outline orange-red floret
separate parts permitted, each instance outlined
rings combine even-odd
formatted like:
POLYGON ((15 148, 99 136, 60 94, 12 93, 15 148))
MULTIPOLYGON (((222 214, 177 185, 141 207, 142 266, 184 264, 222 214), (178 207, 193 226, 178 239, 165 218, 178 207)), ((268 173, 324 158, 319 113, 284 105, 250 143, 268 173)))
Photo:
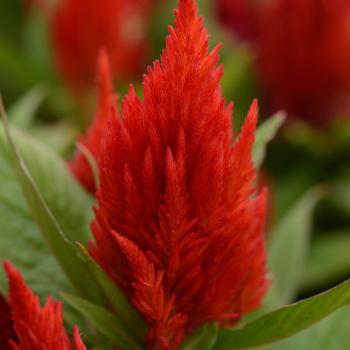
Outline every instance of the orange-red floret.
POLYGON ((5 261, 4 266, 8 277, 9 285, 9 292, 8 301, 11 311, 11 317, 14 324, 15 338, 9 341, 13 350, 75 350, 86 350, 84 345, 76 328, 74 330, 74 339, 72 345, 63 326, 62 309, 61 303, 53 301, 51 297, 49 297, 44 307, 40 306, 39 300, 28 287, 20 273, 9 263, 5 261))

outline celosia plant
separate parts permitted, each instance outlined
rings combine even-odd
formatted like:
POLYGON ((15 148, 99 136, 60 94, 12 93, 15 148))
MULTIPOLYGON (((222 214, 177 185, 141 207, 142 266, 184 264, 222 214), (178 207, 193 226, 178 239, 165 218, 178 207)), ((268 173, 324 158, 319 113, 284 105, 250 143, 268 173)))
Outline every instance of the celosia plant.
POLYGON ((259 82, 270 110, 286 109, 290 115, 303 118, 317 125, 327 124, 333 117, 349 115, 350 81, 350 71, 348 67, 350 56, 350 32, 349 28, 350 12, 350 5, 348 1, 338 0, 330 2, 319 0, 277 0, 273 1, 257 1, 253 4, 245 0, 247 11, 255 14, 249 18, 235 18, 236 1, 224 2, 218 2, 221 11, 225 12, 225 23, 234 31, 241 31, 237 28, 242 20, 247 26, 251 22, 251 28, 256 28, 256 34, 253 38, 252 43, 256 56, 256 68, 259 82), (270 30, 272 22, 274 30, 270 30))
POLYGON ((106 0, 102 2, 94 0, 63 0, 58 2, 48 14, 55 60, 61 74, 67 83, 76 92, 80 92, 94 85, 95 79, 96 58, 100 49, 104 46, 111 60, 112 76, 118 80, 129 79, 137 75, 144 66, 147 55, 147 28, 150 13, 154 0, 106 0))
POLYGON ((318 0, 279 0, 269 6, 267 5, 260 19, 260 34, 258 46, 258 73, 261 78, 261 82, 272 108, 276 109, 285 108, 293 115, 303 117, 310 121, 320 125, 327 123, 331 117, 349 115, 350 79, 350 71, 347 66, 350 59, 350 31, 349 27, 350 15, 350 2, 339 0, 329 2, 318 0), (268 30, 268 23, 274 23, 275 30, 268 30))
MULTIPOLYGON (((100 95, 95 119, 86 137, 81 139, 77 155, 69 165, 56 154, 9 126, 3 107, 0 102, 1 114, 4 118, 4 132, 0 130, 0 149, 4 161, 11 161, 33 218, 67 277, 50 273, 54 268, 40 242, 35 240, 35 230, 26 231, 29 246, 39 250, 45 260, 26 261, 27 257, 19 254, 24 274, 45 279, 44 286, 32 286, 46 300, 50 288, 55 292, 76 290, 77 295, 61 294, 65 302, 87 320, 85 342, 90 349, 151 350, 224 350, 252 348, 273 343, 303 330, 350 301, 350 281, 313 298, 281 308, 282 302, 291 302, 296 292, 293 269, 300 245, 311 210, 319 195, 306 197, 283 222, 275 233, 278 242, 272 240, 268 273, 265 243, 266 189, 259 190, 256 165, 260 165, 275 122, 263 125, 255 142, 258 107, 254 100, 239 134, 232 131, 232 103, 227 104, 221 95, 220 80, 224 70, 218 63, 219 45, 209 52, 207 32, 194 0, 179 0, 174 27, 170 27, 165 50, 144 77, 142 99, 137 96, 132 86, 124 99, 120 113, 116 108, 106 52, 99 55, 100 95), (273 289, 262 310, 264 315, 245 325, 241 322, 244 317, 261 306, 270 283, 273 289), (285 222, 298 223, 298 227, 286 231, 287 242, 277 234, 284 229, 285 222), (91 228, 93 240, 87 227, 93 200, 95 205, 91 228), (285 257, 285 246, 291 250, 291 259, 285 257), (33 264, 40 273, 31 275, 33 264), (40 272, 49 270, 49 278, 40 272), (98 184, 94 181, 98 172, 98 184)), ((63 327, 61 304, 52 301, 50 296, 44 308, 11 264, 5 263, 9 284, 8 299, 0 298, 0 345, 15 350, 81 350, 86 349, 75 326, 72 341, 63 327)), ((29 227, 28 214, 17 201, 11 208, 21 208, 20 218, 29 227)), ((71 316, 66 320, 71 330, 71 316)))
POLYGON ((160 62, 156 61, 143 80, 144 99, 140 102, 132 87, 124 101, 121 119, 116 116, 111 122, 100 156, 100 186, 97 196, 98 204, 93 230, 95 238, 91 253, 149 322, 148 342, 151 348, 176 349, 185 335, 191 335, 196 328, 207 322, 216 321, 223 325, 234 324, 246 313, 259 306, 266 289, 266 255, 264 245, 265 193, 255 194, 254 182, 255 176, 251 155, 257 116, 257 103, 253 104, 239 138, 234 142, 232 137, 231 104, 226 106, 218 84, 222 73, 222 67, 217 67, 218 47, 208 54, 208 35, 203 25, 203 19, 197 16, 197 9, 193 1, 181 0, 176 14, 175 29, 171 28, 166 47, 160 62))
MULTIPOLYGON (((5 263, 5 268, 7 273, 9 284, 9 289, 8 304, 7 308, 11 310, 11 317, 14 323, 6 322, 6 314, 4 319, 6 323, 2 324, 1 330, 6 332, 4 335, 13 350, 37 350, 41 349, 50 350, 87 350, 82 342, 78 329, 74 327, 74 339, 72 345, 63 327, 62 308, 61 303, 52 301, 51 296, 47 301, 43 309, 40 307, 39 300, 27 286, 19 272, 10 263, 5 263)), ((2 342, 6 348, 1 347, 2 350, 7 348, 5 342, 2 342)))

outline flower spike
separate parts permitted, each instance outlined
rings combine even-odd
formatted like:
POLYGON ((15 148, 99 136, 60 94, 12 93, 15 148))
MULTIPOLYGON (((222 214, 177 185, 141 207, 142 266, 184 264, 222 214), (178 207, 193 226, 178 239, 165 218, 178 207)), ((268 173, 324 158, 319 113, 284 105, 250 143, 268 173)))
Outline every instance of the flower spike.
POLYGON ((123 103, 121 118, 112 120, 104 137, 103 145, 99 155, 100 183, 92 228, 95 239, 90 248, 91 255, 126 294, 135 307, 140 311, 150 326, 147 341, 150 350, 177 350, 183 340, 206 322, 215 322, 222 326, 236 323, 242 315, 258 307, 268 285, 266 277, 266 257, 264 233, 266 202, 266 190, 258 194, 255 184, 256 174, 251 157, 258 112, 257 101, 253 103, 239 137, 233 141, 231 116, 232 104, 226 105, 219 83, 223 70, 221 66, 217 66, 219 46, 209 53, 208 34, 203 24, 203 18, 197 15, 197 7, 194 0, 180 0, 175 13, 175 27, 169 27, 169 33, 160 61, 156 61, 143 78, 143 100, 138 99, 132 86, 123 103))
POLYGON ((80 338, 78 330, 74 328, 74 345, 71 345, 70 341, 63 327, 62 310, 61 303, 55 302, 49 297, 44 307, 40 308, 39 300, 27 286, 20 273, 9 263, 5 261, 4 265, 9 281, 9 303, 14 324, 14 328, 18 341, 14 339, 10 341, 13 350, 31 350, 35 349, 56 350, 86 350, 80 338))

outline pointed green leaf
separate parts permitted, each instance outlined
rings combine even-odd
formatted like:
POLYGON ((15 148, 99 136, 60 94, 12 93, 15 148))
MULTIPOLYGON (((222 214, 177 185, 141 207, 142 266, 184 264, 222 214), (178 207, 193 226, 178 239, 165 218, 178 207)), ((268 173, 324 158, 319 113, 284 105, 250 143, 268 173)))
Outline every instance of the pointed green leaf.
MULTIPOLYGON (((23 274, 27 282, 39 297, 43 300, 50 294, 56 298, 59 291, 70 291, 70 285, 51 254, 40 234, 31 217, 12 166, 12 163, 0 142, 0 235, 0 260, 10 260, 23 274)), ((7 280, 4 271, 0 267, 0 288, 4 293, 7 288, 7 280)))
MULTIPOLYGON (((37 183, 45 187, 44 182, 51 184, 47 188, 58 189, 62 184, 61 180, 57 175, 65 176, 54 154, 51 159, 48 154, 41 152, 42 148, 33 142, 25 142, 26 138, 21 138, 14 132, 16 141, 21 140, 21 151, 24 153, 20 153, 12 137, 1 101, 0 100, 1 114, 3 117, 5 132, 9 145, 9 151, 12 156, 19 181, 31 212, 32 216, 42 233, 52 252, 56 257, 62 268, 80 294, 92 300, 97 301, 102 303, 102 295, 98 285, 89 271, 83 262, 78 256, 76 247, 68 240, 85 239, 79 232, 69 231, 69 235, 64 231, 49 207, 47 203, 56 203, 58 206, 63 204, 58 202, 63 197, 49 197, 53 194, 49 192, 46 201, 38 187, 37 183), (33 160, 31 164, 35 170, 36 179, 41 181, 36 182, 21 154, 27 154, 26 161, 33 160), (44 166, 40 166, 40 162, 45 162, 44 166), (51 179, 47 175, 52 175, 51 179), (44 172, 48 169, 49 173, 44 172)), ((69 208, 74 211, 81 208, 73 208, 71 203, 64 209, 68 213, 69 208)), ((70 222, 65 222, 65 227, 68 227, 70 222)), ((66 193, 74 188, 65 189, 66 193)), ((60 207, 56 206, 56 210, 60 207)))
POLYGON ((323 195, 323 188, 317 187, 304 195, 282 218, 273 229, 270 235, 271 238, 268 246, 269 256, 269 266, 272 276, 272 284, 265 303, 267 309, 278 307, 292 301, 299 286, 302 280, 304 270, 308 251, 311 228, 311 220, 314 207, 323 195))
POLYGON ((349 273, 350 269, 350 231, 345 231, 343 232, 326 232, 321 235, 314 241, 304 270, 302 287, 306 289, 311 289, 319 286, 326 285, 341 278, 349 273))
POLYGON ((273 139, 284 122, 286 118, 285 112, 280 111, 275 114, 268 119, 257 129, 253 151, 253 161, 257 170, 260 168, 265 158, 266 154, 266 148, 268 143, 273 140, 273 139))
POLYGON ((268 347, 266 350, 341 350, 350 349, 350 324, 349 319, 350 311, 350 307, 347 306, 328 317, 307 330, 285 340, 268 347))
POLYGON ((214 350, 224 350, 245 349, 265 345, 282 340, 306 329, 327 316, 341 307, 350 303, 350 279, 336 287, 316 296, 282 308, 267 314, 239 329, 234 330, 226 329, 220 331, 218 337, 214 350))
POLYGON ((109 302, 112 306, 116 313, 118 318, 122 321, 126 328, 130 330, 132 334, 136 337, 137 336, 142 340, 144 339, 146 332, 146 326, 142 317, 136 310, 129 302, 125 295, 119 290, 115 284, 100 267, 95 262, 90 256, 86 250, 83 246, 81 246, 82 252, 82 257, 85 262, 96 279, 100 285, 105 295, 109 302))
POLYGON ((123 350, 140 350, 144 349, 142 345, 137 343, 137 341, 130 336, 124 326, 116 316, 105 308, 100 306, 78 297, 66 294, 61 295, 64 300, 77 310, 89 320, 90 320, 99 332, 111 340, 123 350))
POLYGON ((184 342, 180 348, 182 350, 212 350, 217 340, 218 330, 217 326, 214 323, 210 323, 203 326, 189 339, 184 342))
MULTIPOLYGON (((0 261, 9 260, 20 270, 29 286, 40 299, 43 304, 50 294, 57 301, 59 297, 59 293, 63 292, 73 293, 74 289, 56 261, 35 224, 32 219, 15 172, 12 158, 8 151, 8 147, 0 142, 0 225, 0 261)), ((89 335, 88 329, 83 328, 84 324, 82 321, 76 322, 82 316, 65 303, 63 305, 66 325, 71 329, 74 324, 78 324, 85 337, 89 335)), ((0 268, 0 292, 6 293, 8 286, 6 275, 3 269, 0 268)))
MULTIPOLYGON (((59 222, 68 239, 73 242, 77 241, 86 242, 90 236, 89 224, 92 217, 93 198, 86 194, 79 184, 73 178, 69 171, 65 162, 55 153, 49 148, 31 137, 22 131, 11 128, 11 134, 21 157, 26 167, 42 196, 52 212, 59 222)), ((0 126, 0 145, 3 149, 6 156, 14 162, 13 150, 10 148, 3 128, 0 126)))
POLYGON ((32 123, 36 112, 46 96, 45 90, 41 86, 36 86, 23 95, 22 97, 11 106, 8 112, 9 117, 11 125, 23 129, 27 129, 32 123))
POLYGON ((72 147, 75 143, 77 137, 77 133, 69 124, 64 121, 51 125, 41 124, 37 124, 33 126, 30 130, 30 134, 39 142, 43 144, 53 150, 57 154, 61 155, 65 155, 70 154, 72 147))

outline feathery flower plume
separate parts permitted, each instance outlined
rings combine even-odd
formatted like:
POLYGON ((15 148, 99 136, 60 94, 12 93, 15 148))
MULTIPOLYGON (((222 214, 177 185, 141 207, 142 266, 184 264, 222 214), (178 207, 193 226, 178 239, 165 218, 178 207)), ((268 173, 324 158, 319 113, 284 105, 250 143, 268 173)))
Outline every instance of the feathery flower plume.
POLYGON ((175 15, 175 27, 169 27, 170 32, 160 61, 156 61, 144 77, 143 100, 138 99, 132 86, 123 103, 121 120, 116 115, 110 122, 99 158, 100 186, 97 192, 96 217, 92 225, 95 240, 91 246, 91 254, 142 314, 150 326, 147 341, 149 349, 176 350, 184 337, 191 335, 196 328, 207 322, 215 322, 222 326, 236 323, 241 316, 258 307, 268 285, 266 278, 266 253, 264 243, 264 232, 266 192, 257 194, 254 181, 256 176, 251 157, 257 118, 257 102, 253 103, 239 137, 233 142, 231 118, 232 104, 226 106, 219 84, 223 71, 221 66, 217 67, 219 46, 208 53, 208 34, 203 25, 203 18, 198 16, 195 0, 180 0, 175 15))
POLYGON ((74 158, 69 164, 71 171, 76 178, 88 192, 94 194, 96 189, 96 183, 95 174, 93 173, 92 164, 89 163, 86 152, 84 154, 84 149, 87 151, 97 160, 101 145, 101 141, 103 134, 107 128, 108 122, 111 112, 111 107, 115 105, 116 100, 116 96, 113 92, 109 61, 106 53, 103 49, 99 55, 99 87, 98 108, 91 126, 87 132, 87 136, 81 137, 78 141, 78 150, 74 158))
POLYGON ((78 329, 75 327, 73 333, 73 342, 71 343, 63 327, 62 310, 61 303, 52 301, 51 296, 47 301, 45 306, 41 308, 38 299, 28 287, 20 273, 9 263, 5 262, 4 266, 9 280, 9 303, 14 324, 14 328, 18 341, 14 339, 9 341, 13 350, 31 350, 35 349, 56 350, 86 350, 80 337, 78 329))
POLYGON ((60 0, 53 8, 50 18, 53 48, 58 69, 69 86, 76 92, 84 91, 86 87, 94 87, 95 77, 95 62, 101 47, 105 48, 112 62, 112 76, 117 80, 129 79, 142 70, 147 56, 147 23, 154 0, 106 0, 102 1, 90 0, 60 0))

